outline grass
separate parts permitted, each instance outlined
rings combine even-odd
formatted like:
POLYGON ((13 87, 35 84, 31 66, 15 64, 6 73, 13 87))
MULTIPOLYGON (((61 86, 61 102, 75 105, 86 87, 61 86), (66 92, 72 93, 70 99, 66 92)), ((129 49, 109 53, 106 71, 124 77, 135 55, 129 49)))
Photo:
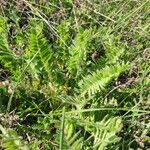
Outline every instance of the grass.
POLYGON ((150 62, 149 45, 150 21, 149 16, 150 4, 148 0, 143 0, 139 1, 133 0, 104 0, 100 1, 78 0, 35 1, 31 0, 11 0, 13 1, 0 1, 0 104, 0 149, 13 150, 36 150, 49 150, 56 149, 65 150, 69 149, 84 150, 103 150, 108 149, 112 150, 145 149, 150 149, 150 122, 149 124, 150 106, 149 88, 150 82, 150 62))

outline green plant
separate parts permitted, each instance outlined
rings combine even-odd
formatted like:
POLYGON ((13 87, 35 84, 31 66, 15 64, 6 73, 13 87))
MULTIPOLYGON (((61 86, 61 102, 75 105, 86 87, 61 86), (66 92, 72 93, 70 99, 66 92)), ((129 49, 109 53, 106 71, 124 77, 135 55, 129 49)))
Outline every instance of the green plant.
POLYGON ((9 150, 18 149, 79 149, 88 150, 92 149, 96 150, 115 149, 146 149, 149 145, 149 125, 148 120, 150 111, 149 108, 149 74, 149 30, 148 19, 149 5, 148 0, 136 1, 92 1, 67 0, 61 1, 21 1, 17 0, 4 3, 1 7, 0 16, 0 111, 5 117, 0 118, 1 129, 0 138, 1 147, 9 150), (18 121, 13 117, 12 113, 19 115, 18 121))

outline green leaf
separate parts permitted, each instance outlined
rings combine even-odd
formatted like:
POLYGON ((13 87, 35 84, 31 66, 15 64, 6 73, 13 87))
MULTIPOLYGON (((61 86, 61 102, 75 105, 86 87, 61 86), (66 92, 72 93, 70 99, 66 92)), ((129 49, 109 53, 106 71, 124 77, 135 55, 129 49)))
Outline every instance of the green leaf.
POLYGON ((90 30, 84 30, 86 31, 81 30, 76 36, 73 42, 73 44, 70 48, 70 55, 71 53, 70 59, 68 63, 68 68, 69 72, 74 73, 81 70, 81 65, 82 67, 83 63, 86 59, 86 55, 88 43, 91 37, 90 38, 91 32, 90 30))
POLYGON ((128 69, 129 69, 129 65, 127 64, 116 64, 113 66, 114 65, 107 66, 100 70, 98 70, 90 75, 87 76, 80 81, 79 86, 81 90, 81 95, 89 94, 88 95, 90 96, 98 92, 101 92, 112 80, 117 79, 117 78, 120 74, 128 69))

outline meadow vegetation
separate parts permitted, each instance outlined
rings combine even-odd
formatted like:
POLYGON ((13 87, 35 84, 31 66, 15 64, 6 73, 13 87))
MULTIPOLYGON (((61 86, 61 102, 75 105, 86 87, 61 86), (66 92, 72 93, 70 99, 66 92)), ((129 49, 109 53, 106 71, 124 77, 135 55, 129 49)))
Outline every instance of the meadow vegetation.
POLYGON ((40 0, 0 0, 0 149, 5 150, 107 150, 150 150, 150 97, 149 93, 150 89, 150 0, 40 0))

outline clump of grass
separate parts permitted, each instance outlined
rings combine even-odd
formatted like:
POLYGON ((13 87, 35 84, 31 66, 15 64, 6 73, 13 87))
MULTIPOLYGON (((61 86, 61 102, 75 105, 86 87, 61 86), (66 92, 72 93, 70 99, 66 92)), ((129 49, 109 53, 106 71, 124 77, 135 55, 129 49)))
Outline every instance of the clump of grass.
POLYGON ((0 147, 13 150, 18 149, 90 149, 98 150, 111 149, 146 149, 150 146, 149 125, 149 92, 149 17, 148 17, 150 5, 148 0, 136 1, 87 1, 78 0, 70 1, 52 1, 54 2, 17 0, 10 2, 0 2, 1 6, 0 13, 0 131, 0 147))

